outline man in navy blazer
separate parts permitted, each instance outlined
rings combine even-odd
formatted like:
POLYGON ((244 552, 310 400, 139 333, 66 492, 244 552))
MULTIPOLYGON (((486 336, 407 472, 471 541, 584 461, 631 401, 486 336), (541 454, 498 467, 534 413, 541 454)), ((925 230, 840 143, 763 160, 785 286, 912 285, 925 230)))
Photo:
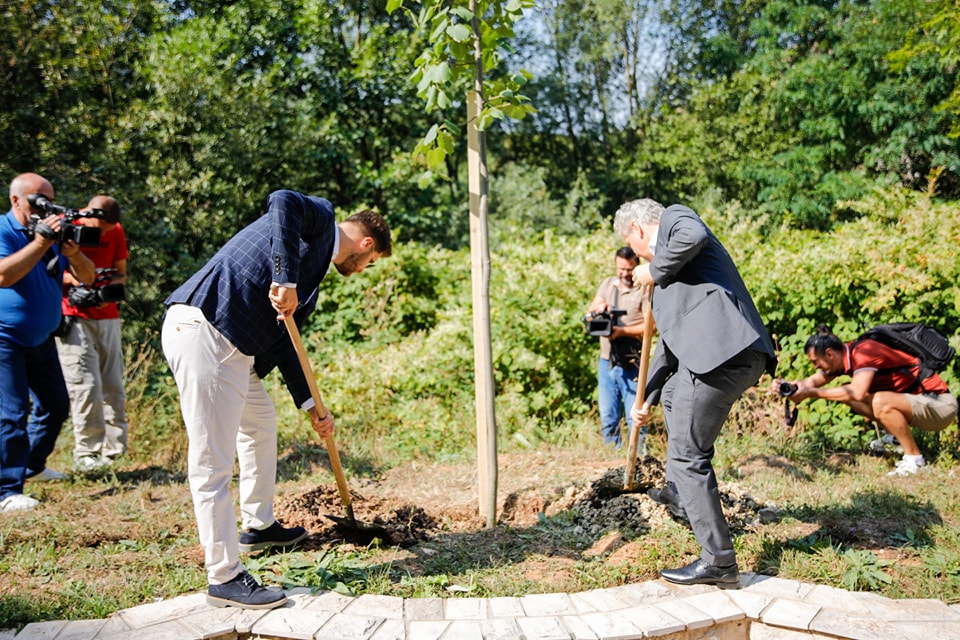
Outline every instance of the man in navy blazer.
POLYGON ((306 379, 282 319, 292 316, 299 327, 316 305, 319 284, 332 266, 345 277, 362 271, 380 257, 389 257, 392 247, 389 226, 379 214, 364 210, 337 224, 330 201, 284 189, 269 194, 267 213, 237 233, 197 272, 167 298, 162 335, 163 351, 177 383, 188 440, 188 476, 209 582, 207 600, 211 605, 263 609, 278 607, 286 600, 282 592, 264 588, 243 568, 238 553, 294 545, 308 535, 303 527, 284 528, 273 516, 277 463, 277 424, 275 411, 260 379, 277 366, 296 405, 309 413, 313 428, 323 439, 333 433, 334 421, 330 413, 321 416, 314 405, 306 379), (235 456, 239 461, 239 487, 242 533, 238 534, 230 487, 235 456))
POLYGON ((735 401, 766 371, 773 375, 777 363, 772 341, 730 255, 697 214, 686 206, 674 205, 665 209, 654 200, 640 199, 622 205, 615 216, 614 229, 647 263, 638 266, 633 277, 638 284, 656 284, 651 306, 660 336, 648 379, 644 404, 630 413, 636 426, 648 422, 651 406, 661 403, 668 437, 665 488, 648 492, 653 499, 669 506, 672 513, 687 518, 702 549, 699 559, 682 568, 660 570, 661 577, 677 584, 712 584, 724 588, 739 588, 739 575, 733 544, 721 506, 716 477, 711 463, 716 439, 735 401))

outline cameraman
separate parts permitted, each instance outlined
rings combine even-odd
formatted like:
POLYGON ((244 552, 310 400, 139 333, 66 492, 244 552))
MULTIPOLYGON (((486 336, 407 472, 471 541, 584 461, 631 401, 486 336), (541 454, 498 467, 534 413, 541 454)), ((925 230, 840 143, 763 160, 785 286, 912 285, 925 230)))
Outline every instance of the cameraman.
POLYGON ((51 201, 55 198, 52 185, 39 174, 25 173, 15 177, 10 186, 11 209, 0 221, 0 513, 34 509, 40 502, 23 494, 24 480, 59 480, 66 476, 46 467, 46 460, 53 449, 63 422, 67 417, 69 400, 52 334, 61 322, 60 306, 62 279, 65 268, 81 282, 94 282, 94 266, 72 240, 56 246, 62 222, 57 214, 46 216, 27 201, 28 196, 38 194, 51 201), (31 394, 35 405, 31 413, 31 394))
POLYGON ((126 451, 128 428, 123 381, 123 359, 119 308, 116 301, 123 298, 127 267, 128 249, 124 231, 120 223, 120 208, 114 197, 99 195, 91 199, 84 212, 100 211, 104 217, 85 216, 78 219, 75 224, 100 230, 100 240, 98 246, 81 246, 80 250, 92 260, 97 274, 93 286, 87 286, 65 273, 62 303, 65 324, 64 331, 57 339, 57 347, 71 402, 71 413, 75 440, 74 469, 83 472, 95 471, 108 466, 126 451))
POLYGON ((601 433, 604 443, 619 449, 622 445, 620 422, 624 415, 630 425, 629 414, 635 401, 643 333, 641 303, 642 289, 633 285, 633 269, 639 265, 639 259, 630 247, 624 246, 615 253, 616 275, 606 278, 599 287, 587 310, 587 317, 620 308, 626 312, 620 318, 613 318, 612 333, 607 337, 600 336, 600 353, 598 369, 598 387, 601 433))
MULTIPOLYGON (((820 325, 804 346, 805 355, 818 370, 811 377, 793 383, 796 391, 787 397, 796 403, 808 398, 832 400, 848 405, 854 412, 880 424, 888 433, 898 440, 904 456, 889 476, 908 476, 917 473, 926 462, 911 432, 911 426, 925 431, 940 431, 956 420, 958 409, 957 399, 948 391, 946 384, 937 373, 918 381, 919 363, 917 358, 871 339, 856 340, 845 344, 824 325, 820 325), (820 388, 840 376, 851 376, 850 382, 839 386, 820 388)), ((773 380, 772 390, 779 393, 782 380, 773 380)))

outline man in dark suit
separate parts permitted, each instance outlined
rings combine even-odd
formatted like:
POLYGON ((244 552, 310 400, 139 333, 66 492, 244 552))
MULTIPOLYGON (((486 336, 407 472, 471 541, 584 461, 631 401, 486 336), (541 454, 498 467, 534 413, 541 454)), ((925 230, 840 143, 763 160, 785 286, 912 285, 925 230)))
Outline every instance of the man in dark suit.
POLYGON ((616 215, 614 229, 647 263, 638 266, 633 280, 639 285, 655 283, 652 310, 660 336, 648 379, 644 404, 631 412, 635 426, 647 423, 651 406, 661 403, 668 437, 665 488, 650 491, 651 498, 670 506, 673 513, 685 515, 702 550, 699 558, 685 567, 661 570, 661 577, 677 584, 711 584, 726 588, 739 588, 739 574, 732 540, 721 507, 716 477, 711 463, 716 438, 735 401, 765 372, 775 373, 776 359, 771 339, 733 261, 723 246, 694 211, 678 204, 665 209, 653 200, 643 199, 622 204, 616 215))
POLYGON ((382 217, 370 210, 355 214, 338 224, 330 201, 282 189, 269 195, 267 213, 235 235, 211 260, 168 298, 162 334, 163 351, 176 380, 188 441, 188 475, 209 582, 207 601, 212 605, 264 609, 283 605, 284 593, 264 588, 241 566, 239 552, 294 545, 308 535, 303 527, 284 528, 272 514, 277 463, 276 413, 260 379, 277 366, 297 406, 309 413, 314 430, 323 438, 332 434, 335 422, 330 414, 318 415, 300 363, 281 319, 292 316, 299 327, 316 305, 319 285, 332 264, 344 277, 361 272, 379 258, 391 255, 390 229, 382 217), (239 492, 243 532, 238 535, 230 486, 235 455, 239 461, 239 492))

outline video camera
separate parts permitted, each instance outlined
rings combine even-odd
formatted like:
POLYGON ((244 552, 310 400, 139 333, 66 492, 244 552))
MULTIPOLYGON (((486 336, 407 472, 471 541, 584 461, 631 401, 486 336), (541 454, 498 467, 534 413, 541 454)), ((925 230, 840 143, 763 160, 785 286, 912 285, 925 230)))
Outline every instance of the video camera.
POLYGON ((55 232, 42 222, 43 218, 35 214, 31 214, 30 233, 39 233, 45 237, 62 244, 65 240, 74 242, 80 246, 99 246, 101 233, 100 228, 74 225, 74 221, 81 218, 105 218, 105 212, 101 209, 92 209, 88 211, 81 211, 55 204, 41 194, 29 194, 26 199, 32 206, 42 211, 47 215, 59 215, 61 222, 60 233, 55 232))
POLYGON ((124 283, 111 283, 112 278, 119 272, 113 268, 97 269, 97 276, 92 286, 81 285, 68 288, 67 301, 76 308, 86 308, 97 306, 102 303, 119 302, 126 300, 124 283))
POLYGON ((582 318, 587 333, 592 336, 609 337, 619 318, 628 312, 624 309, 611 309, 602 311, 589 313, 582 318))

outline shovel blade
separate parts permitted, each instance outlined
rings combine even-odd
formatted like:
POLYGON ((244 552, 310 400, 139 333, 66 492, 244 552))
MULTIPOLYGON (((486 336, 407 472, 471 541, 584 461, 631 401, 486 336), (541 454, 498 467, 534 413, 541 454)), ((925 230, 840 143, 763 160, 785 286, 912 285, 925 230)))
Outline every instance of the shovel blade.
POLYGON ((379 525, 361 522, 354 518, 338 516, 327 514, 324 516, 335 523, 337 528, 344 536, 352 541, 368 544, 375 539, 388 540, 387 531, 384 527, 379 525))

